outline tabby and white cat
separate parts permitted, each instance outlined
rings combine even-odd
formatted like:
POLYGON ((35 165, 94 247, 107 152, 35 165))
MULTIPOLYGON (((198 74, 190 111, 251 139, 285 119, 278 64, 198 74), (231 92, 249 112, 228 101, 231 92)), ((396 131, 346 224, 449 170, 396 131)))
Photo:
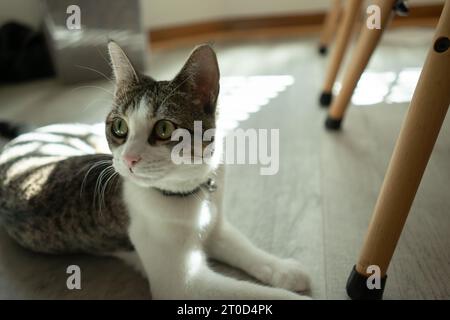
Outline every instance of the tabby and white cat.
MULTIPOLYGON (((106 120, 105 131, 111 153, 100 148, 101 137, 87 125, 49 126, 19 136, 7 145, 0 156, 0 212, 1 224, 12 238, 25 247, 37 252, 56 253, 82 252, 96 254, 108 254, 123 258, 140 270, 149 280, 152 296, 157 299, 301 299, 308 298, 293 292, 308 290, 309 279, 297 262, 290 259, 280 259, 255 247, 225 219, 221 209, 223 185, 223 172, 219 166, 209 163, 175 165, 171 159, 171 149, 179 142, 170 140, 175 128, 193 129, 194 121, 202 121, 203 131, 216 126, 216 105, 219 92, 219 68, 214 51, 207 45, 199 46, 194 50, 178 75, 172 81, 158 81, 137 73, 120 47, 112 41, 108 46, 116 83, 113 106, 106 120), (207 258, 212 258, 241 269, 268 286, 238 280, 216 273, 208 266, 207 258), (219 190, 215 192, 208 191, 207 182, 215 178, 219 190)), ((194 151, 191 157, 202 157, 194 151)))

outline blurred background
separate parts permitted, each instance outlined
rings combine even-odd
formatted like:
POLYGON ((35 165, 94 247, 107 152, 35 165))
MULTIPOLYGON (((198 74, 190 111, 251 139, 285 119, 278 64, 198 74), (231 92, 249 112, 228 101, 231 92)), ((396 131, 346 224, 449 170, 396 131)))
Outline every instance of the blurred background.
MULTIPOLYGON (((114 39, 123 47, 138 70, 160 80, 172 78, 178 71, 194 46, 204 42, 212 44, 218 55, 222 76, 219 103, 224 113, 219 124, 229 130, 237 127, 280 129, 280 170, 276 176, 260 176, 258 166, 231 166, 227 172, 225 207, 229 219, 260 247, 275 254, 300 260, 312 275, 313 285, 311 293, 314 298, 346 299, 345 284, 349 271, 355 262, 404 116, 424 63, 444 1, 424 0, 409 0, 410 14, 405 17, 395 17, 372 58, 355 91, 344 130, 337 134, 328 134, 322 127, 327 112, 317 104, 329 57, 318 53, 319 40, 324 20, 333 2, 329 0, 189 0, 66 0, 1 0, 0 5, 0 120, 8 120, 40 126, 55 123, 79 122, 93 124, 103 121, 111 105, 113 86, 106 49, 107 39, 114 39), (72 9, 68 11, 70 4, 80 7, 79 29, 72 9)), ((390 269, 385 298, 424 299, 450 299, 450 241, 448 234, 450 203, 448 188, 450 181, 450 125, 446 121, 426 172, 390 269), (425 256, 428 266, 419 264, 425 256)), ((148 298, 146 281, 114 259, 86 257, 45 257, 27 252, 16 246, 1 232, 0 237, 0 298, 148 298), (83 291, 68 291, 65 287, 65 265, 80 264, 85 276, 83 291)), ((351 51, 366 17, 364 5, 341 70, 351 63, 351 51)), ((241 278, 245 276, 229 268, 216 267, 241 278)), ((341 86, 342 70, 333 89, 337 93, 341 86)))

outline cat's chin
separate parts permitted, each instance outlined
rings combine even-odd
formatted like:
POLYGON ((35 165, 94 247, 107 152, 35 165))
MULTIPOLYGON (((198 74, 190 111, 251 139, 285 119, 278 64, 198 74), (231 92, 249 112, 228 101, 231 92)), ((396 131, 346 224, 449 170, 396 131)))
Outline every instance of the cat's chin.
POLYGON ((122 177, 125 180, 139 187, 146 188, 154 188, 173 193, 188 193, 196 189, 210 178, 213 168, 210 166, 200 166, 196 167, 191 167, 191 170, 171 171, 154 175, 143 175, 139 173, 135 173, 121 170, 123 168, 115 169, 122 177))
POLYGON ((140 187, 149 188, 147 187, 152 187, 155 182, 157 179, 151 177, 141 176, 135 174, 125 173, 125 174, 119 170, 115 169, 116 171, 121 177, 124 180, 140 187))
POLYGON ((133 175, 121 175, 124 179, 133 184, 144 188, 154 187, 157 181, 157 179, 149 177, 145 177, 133 175))
POLYGON ((132 183, 140 187, 147 188, 153 187, 152 186, 152 182, 149 180, 140 179, 132 178, 128 177, 127 180, 132 183))
POLYGON ((164 177, 164 174, 160 175, 157 176, 157 177, 149 175, 144 175, 137 173, 130 172, 127 170, 123 170, 125 169, 115 166, 113 166, 116 173, 117 172, 125 181, 130 182, 135 185, 146 188, 153 187, 156 182, 160 179, 164 177))
POLYGON ((129 182, 139 187, 144 188, 154 188, 168 192, 175 193, 187 193, 192 191, 196 189, 206 181, 201 180, 177 181, 167 181, 163 179, 157 179, 145 178, 133 176, 127 176, 122 178, 126 179, 129 182))

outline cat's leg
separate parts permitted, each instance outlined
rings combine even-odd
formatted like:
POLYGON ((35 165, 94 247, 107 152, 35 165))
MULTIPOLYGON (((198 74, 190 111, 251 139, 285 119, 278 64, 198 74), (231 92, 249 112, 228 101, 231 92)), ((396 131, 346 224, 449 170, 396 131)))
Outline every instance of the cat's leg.
POLYGON ((254 299, 261 300, 309 300, 309 297, 300 295, 284 289, 265 286, 250 282, 231 278, 215 272, 208 267, 204 261, 197 273, 190 279, 186 279, 187 287, 186 285, 187 298, 204 299, 250 300, 254 299))
MULTIPOLYGON (((194 250, 187 252, 176 252, 170 248, 163 249, 162 247, 155 247, 146 245, 143 249, 143 263, 147 272, 153 299, 211 299, 250 300, 254 299, 261 300, 298 300, 309 299, 308 297, 302 296, 283 289, 269 287, 235 279, 219 274, 210 269, 202 252, 194 250)), ((138 245, 136 250, 140 251, 138 245)))
POLYGON ((158 236, 153 236, 153 232, 149 233, 143 224, 132 223, 130 229, 130 238, 143 264, 149 281, 153 299, 263 299, 267 300, 276 299, 310 299, 307 297, 298 295, 287 290, 265 286, 245 281, 241 281, 218 274, 209 268, 204 252, 200 249, 195 249, 189 245, 189 239, 182 241, 173 234, 165 238, 158 236))
POLYGON ((296 261, 292 259, 281 259, 270 254, 254 246, 247 238, 228 222, 222 218, 214 229, 206 243, 206 251, 209 257, 218 260, 242 270, 264 283, 277 287, 293 291, 304 291, 309 289, 310 283, 309 277, 303 270, 302 266, 296 261))
POLYGON ((310 282, 309 278, 303 270, 302 266, 296 261, 292 259, 281 259, 269 254, 253 245, 247 238, 234 227, 226 221, 222 211, 223 205, 223 199, 225 184, 225 172, 226 166, 220 165, 216 171, 216 179, 218 187, 217 191, 211 194, 211 205, 215 207, 218 218, 217 224, 212 231, 205 245, 208 256, 215 259, 226 263, 242 270, 264 283, 274 286, 294 291, 303 291, 309 289, 310 282))

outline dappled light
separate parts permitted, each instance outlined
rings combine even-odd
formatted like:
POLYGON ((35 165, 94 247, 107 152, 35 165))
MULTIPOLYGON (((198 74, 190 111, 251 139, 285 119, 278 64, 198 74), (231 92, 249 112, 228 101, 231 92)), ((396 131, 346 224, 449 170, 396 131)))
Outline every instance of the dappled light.
MULTIPOLYGON (((353 94, 352 99, 352 104, 358 106, 367 106, 379 104, 384 102, 389 104, 400 103, 406 103, 410 102, 419 78, 421 72, 421 68, 406 68, 398 72, 389 71, 383 72, 367 71, 363 73, 353 94)), ((342 86, 342 82, 337 82, 333 91, 337 96, 342 86)))
POLYGON ((261 107, 268 105, 270 100, 276 97, 294 83, 294 77, 290 75, 258 75, 254 76, 235 76, 223 77, 221 81, 221 93, 219 99, 219 118, 217 126, 226 132, 228 132, 238 127, 240 122, 247 120, 251 114, 260 111, 261 107))

